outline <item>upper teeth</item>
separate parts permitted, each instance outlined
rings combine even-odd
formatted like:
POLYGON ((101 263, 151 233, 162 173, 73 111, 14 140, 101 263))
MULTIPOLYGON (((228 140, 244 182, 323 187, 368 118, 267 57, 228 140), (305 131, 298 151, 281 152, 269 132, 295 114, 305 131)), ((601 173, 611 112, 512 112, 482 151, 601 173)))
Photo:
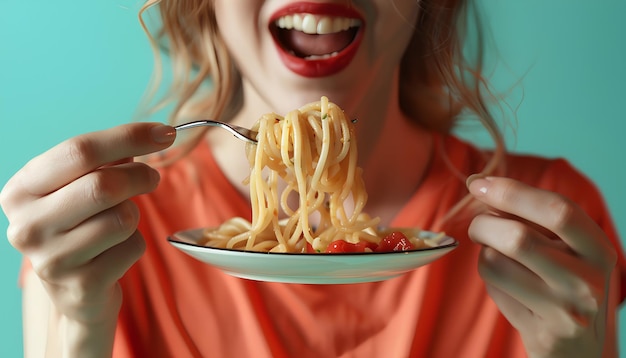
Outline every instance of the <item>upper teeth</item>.
POLYGON ((341 17, 319 16, 311 14, 295 14, 281 17, 275 22, 278 27, 282 29, 294 29, 309 34, 329 34, 347 30, 352 27, 356 27, 360 26, 360 19, 341 17))

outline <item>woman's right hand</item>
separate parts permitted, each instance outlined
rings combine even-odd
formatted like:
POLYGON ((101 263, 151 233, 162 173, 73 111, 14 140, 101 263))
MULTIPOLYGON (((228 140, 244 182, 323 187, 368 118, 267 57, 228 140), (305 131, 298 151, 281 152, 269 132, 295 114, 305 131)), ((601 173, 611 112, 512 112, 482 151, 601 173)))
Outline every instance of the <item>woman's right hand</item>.
POLYGON ((56 314, 64 320, 84 327, 101 325, 116 318, 121 304, 121 291, 117 282, 142 254, 145 247, 142 236, 137 230, 139 215, 137 207, 130 198, 154 190, 159 182, 159 173, 146 164, 132 161, 134 157, 162 150, 173 144, 176 134, 172 127, 156 123, 133 123, 98 132, 86 134, 67 140, 31 160, 8 181, 0 194, 0 203, 9 221, 7 235, 10 243, 30 261, 34 271, 46 290, 56 314))

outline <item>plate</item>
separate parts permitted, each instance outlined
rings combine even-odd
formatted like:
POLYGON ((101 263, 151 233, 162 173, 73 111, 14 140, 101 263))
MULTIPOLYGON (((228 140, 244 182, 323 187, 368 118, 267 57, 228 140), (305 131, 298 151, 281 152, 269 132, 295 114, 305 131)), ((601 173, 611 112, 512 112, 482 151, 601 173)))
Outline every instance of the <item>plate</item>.
MULTIPOLYGON (((199 245, 204 229, 196 229, 175 233, 167 239, 175 247, 194 258, 218 268, 226 273, 236 277, 260 281, 311 284, 339 284, 381 281, 393 278, 433 262, 458 246, 458 242, 450 236, 442 236, 434 246, 416 250, 401 252, 371 253, 269 253, 216 248, 199 245)), ((429 238, 439 234, 420 230, 420 237, 429 238)))

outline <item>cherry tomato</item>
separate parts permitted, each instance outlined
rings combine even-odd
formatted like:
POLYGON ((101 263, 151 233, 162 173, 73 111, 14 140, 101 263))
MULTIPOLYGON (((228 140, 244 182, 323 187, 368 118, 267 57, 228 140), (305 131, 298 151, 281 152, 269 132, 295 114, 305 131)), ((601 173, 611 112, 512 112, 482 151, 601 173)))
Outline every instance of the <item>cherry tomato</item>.
POLYGON ((337 240, 330 243, 326 249, 326 253, 360 253, 365 252, 368 247, 371 251, 375 251, 376 245, 370 242, 365 241, 361 241, 357 243, 350 243, 343 240, 337 240))
POLYGON ((407 251, 412 250, 415 248, 408 238, 401 232, 396 231, 391 233, 384 237, 374 251, 377 252, 407 251))

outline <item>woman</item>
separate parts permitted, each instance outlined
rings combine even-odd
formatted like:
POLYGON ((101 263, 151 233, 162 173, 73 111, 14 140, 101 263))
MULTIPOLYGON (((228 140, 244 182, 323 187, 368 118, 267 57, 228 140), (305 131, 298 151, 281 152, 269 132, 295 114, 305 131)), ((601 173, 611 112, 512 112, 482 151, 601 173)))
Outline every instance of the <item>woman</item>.
POLYGON ((173 127, 150 123, 135 123, 73 138, 34 158, 8 182, 2 192, 1 204, 10 221, 9 241, 27 257, 24 273, 26 354, 31 355, 114 356, 417 356, 440 357, 463 356, 615 356, 615 317, 618 303, 623 299, 624 259, 615 230, 595 186, 563 161, 502 154, 500 137, 478 90, 482 83, 479 70, 461 57, 461 28, 468 15, 464 1, 293 1, 163 0, 157 4, 163 19, 163 37, 178 71, 173 93, 178 104, 172 117, 180 121, 209 116, 249 128, 263 112, 285 113, 325 95, 358 120, 359 160, 369 195, 366 212, 381 218, 382 226, 415 226, 446 232, 460 241, 460 246, 442 260, 393 280, 369 284, 316 286, 254 282, 230 277, 175 250, 163 239, 173 232, 194 227, 218 225, 232 216, 250 217, 247 190, 240 182, 250 170, 240 143, 221 132, 207 131, 188 139, 188 154, 157 170, 129 158, 162 151, 175 141, 173 127), (499 148, 490 156, 448 134, 463 110, 475 113, 493 135, 499 148), (213 92, 203 94, 201 84, 210 76, 213 92), (477 214, 475 202, 490 208, 477 214), (475 200, 466 206, 468 190, 475 200))

